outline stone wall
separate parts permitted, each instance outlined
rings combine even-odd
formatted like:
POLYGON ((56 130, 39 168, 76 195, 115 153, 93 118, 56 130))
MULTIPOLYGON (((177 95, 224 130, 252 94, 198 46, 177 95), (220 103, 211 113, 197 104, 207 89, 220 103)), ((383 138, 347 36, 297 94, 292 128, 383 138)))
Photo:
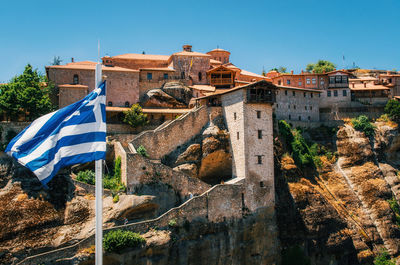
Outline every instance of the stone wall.
POLYGON ((142 132, 131 142, 136 149, 141 145, 143 145, 147 151, 148 154, 151 159, 160 159, 174 150, 179 146, 185 143, 195 136, 200 133, 203 128, 209 121, 209 113, 206 107, 200 107, 202 108, 195 109, 183 115, 164 126, 155 130, 142 132))
POLYGON ((237 90, 239 91, 232 92, 222 96, 222 104, 223 112, 230 136, 230 150, 232 150, 232 170, 233 178, 245 178, 246 173, 245 150, 245 145, 243 131, 244 133, 244 115, 243 90, 237 90))
POLYGON ((1 134, 0 137, 0 141, 1 143, 5 143, 6 141, 7 132, 10 131, 14 131, 12 132, 18 133, 20 132, 30 124, 32 122, 10 122, 2 121, 4 122, 0 122, 0 130, 1 134))
MULTIPOLYGON (((113 106, 124 106, 127 101, 130 105, 139 102, 139 72, 131 70, 127 71, 115 71, 103 66, 103 75, 107 76, 107 93, 106 102, 112 102, 113 106)), ((95 78, 94 77, 95 73, 94 69, 74 69, 52 68, 48 68, 48 77, 56 86, 64 84, 72 84, 74 75, 78 75, 79 79, 79 84, 82 85, 88 86, 89 92, 93 90, 95 85, 95 78)), ((76 101, 76 98, 70 98, 63 96, 65 94, 65 90, 62 95, 60 93, 59 102, 60 107, 69 105, 76 101)))
MULTIPOLYGON (((160 163, 154 163, 138 154, 133 152, 126 152, 126 178, 124 183, 127 187, 129 193, 135 193, 137 189, 144 185, 151 185, 155 183, 161 183, 172 187, 179 195, 182 201, 187 200, 191 195, 199 195, 211 187, 207 184, 196 178, 193 178, 181 172, 175 171, 171 168, 160 163)), ((123 151, 119 147, 119 154, 123 155, 123 151)))
POLYGON ((274 110, 277 120, 285 119, 283 120, 308 121, 312 121, 314 122, 319 121, 319 106, 321 98, 319 92, 313 92, 289 89, 280 88, 276 97, 276 104, 274 104, 274 110))
POLYGON ((328 108, 320 108, 320 121, 338 120, 342 120, 348 118, 354 118, 360 115, 364 115, 372 119, 379 118, 384 112, 384 106, 370 106, 361 104, 356 102, 352 103, 350 106, 346 107, 328 108))

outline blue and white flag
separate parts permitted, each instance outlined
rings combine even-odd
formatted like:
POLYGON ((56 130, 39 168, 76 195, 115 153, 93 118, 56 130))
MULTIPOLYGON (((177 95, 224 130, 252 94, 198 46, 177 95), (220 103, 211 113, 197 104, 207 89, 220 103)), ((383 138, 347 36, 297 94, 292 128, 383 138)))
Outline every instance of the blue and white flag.
POLYGON ((35 120, 12 140, 8 145, 5 152, 16 159, 20 163, 32 171, 38 178, 45 185, 53 178, 60 168, 75 164, 84 163, 96 160, 105 159, 106 153, 106 140, 105 85, 104 81, 99 87, 95 89, 83 99, 59 110, 45 115, 35 120))

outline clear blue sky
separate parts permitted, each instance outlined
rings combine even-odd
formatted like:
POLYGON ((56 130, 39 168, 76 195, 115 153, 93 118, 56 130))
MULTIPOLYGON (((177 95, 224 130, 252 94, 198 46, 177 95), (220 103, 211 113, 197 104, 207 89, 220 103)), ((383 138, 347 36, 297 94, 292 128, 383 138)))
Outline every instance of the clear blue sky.
POLYGON ((241 68, 261 74, 263 66, 268 70, 273 67, 284 66, 297 72, 304 68, 307 63, 323 59, 333 61, 339 68, 343 68, 342 56, 345 55, 345 66, 351 66, 353 62, 362 68, 394 69, 400 70, 400 1, 396 0, 371 1, 367 0, 348 0, 322 1, 312 0, 294 1, 290 0, 280 1, 228 1, 224 0, 178 1, 158 1, 154 0, 130 1, 95 1, 87 0, 51 1, 47 0, 23 1, 3 1, 0 19, 0 82, 6 81, 23 70, 24 66, 29 63, 44 73, 44 66, 49 64, 54 56, 60 56, 66 64, 72 56, 77 60, 97 60, 97 39, 101 40, 101 56, 128 53, 139 53, 144 50, 149 54, 169 54, 181 50, 182 44, 192 44, 195 51, 206 52, 218 46, 231 51, 231 61, 241 68))

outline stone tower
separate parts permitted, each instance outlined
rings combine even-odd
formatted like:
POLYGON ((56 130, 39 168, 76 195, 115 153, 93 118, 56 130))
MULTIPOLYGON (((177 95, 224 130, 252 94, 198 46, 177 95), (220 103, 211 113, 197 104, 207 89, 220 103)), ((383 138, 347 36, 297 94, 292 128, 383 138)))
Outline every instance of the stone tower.
POLYGON ((272 106, 275 101, 275 93, 276 87, 272 84, 266 81, 261 81, 229 90, 221 95, 221 100, 223 111, 230 134, 232 155, 233 177, 244 182, 244 192, 243 197, 245 206, 251 211, 255 211, 259 208, 268 207, 274 205, 274 172, 273 149, 273 129, 272 106))

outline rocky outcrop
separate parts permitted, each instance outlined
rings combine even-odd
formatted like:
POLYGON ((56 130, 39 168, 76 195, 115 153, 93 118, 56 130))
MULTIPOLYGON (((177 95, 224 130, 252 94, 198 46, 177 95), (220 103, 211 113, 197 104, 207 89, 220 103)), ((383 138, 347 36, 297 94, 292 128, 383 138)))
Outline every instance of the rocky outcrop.
POLYGON ((191 89, 180 82, 168 82, 163 85, 162 90, 166 93, 180 102, 185 103, 185 105, 188 105, 192 96, 192 91, 191 89))
POLYGON ((147 92, 144 96, 142 103, 143 108, 144 107, 148 107, 169 108, 185 108, 186 106, 187 105, 179 101, 162 90, 160 89, 152 89, 147 92))
POLYGON ((347 125, 340 128, 336 135, 331 137, 319 137, 318 129, 308 133, 311 140, 330 147, 331 155, 337 150, 338 157, 321 156, 321 166, 316 174, 311 174, 297 169, 287 152, 278 141, 275 146, 276 165, 277 216, 284 259, 293 248, 298 248, 303 255, 313 264, 371 264, 374 257, 382 248, 386 248, 393 256, 397 256, 399 252, 400 234, 395 215, 388 202, 391 198, 399 198, 400 181, 396 174, 396 163, 391 162, 393 158, 397 156, 397 150, 396 144, 398 136, 397 129, 384 124, 376 123, 375 137, 368 138, 361 132, 354 130, 351 126, 347 125), (337 139, 333 146, 332 139, 337 139))
POLYGON ((182 148, 176 150, 166 158, 164 162, 171 166, 176 170, 198 178, 210 184, 216 184, 231 177, 232 173, 232 160, 230 152, 229 139, 229 135, 225 127, 224 122, 221 116, 220 116, 215 119, 205 128, 201 134, 197 136, 194 140, 182 148))

